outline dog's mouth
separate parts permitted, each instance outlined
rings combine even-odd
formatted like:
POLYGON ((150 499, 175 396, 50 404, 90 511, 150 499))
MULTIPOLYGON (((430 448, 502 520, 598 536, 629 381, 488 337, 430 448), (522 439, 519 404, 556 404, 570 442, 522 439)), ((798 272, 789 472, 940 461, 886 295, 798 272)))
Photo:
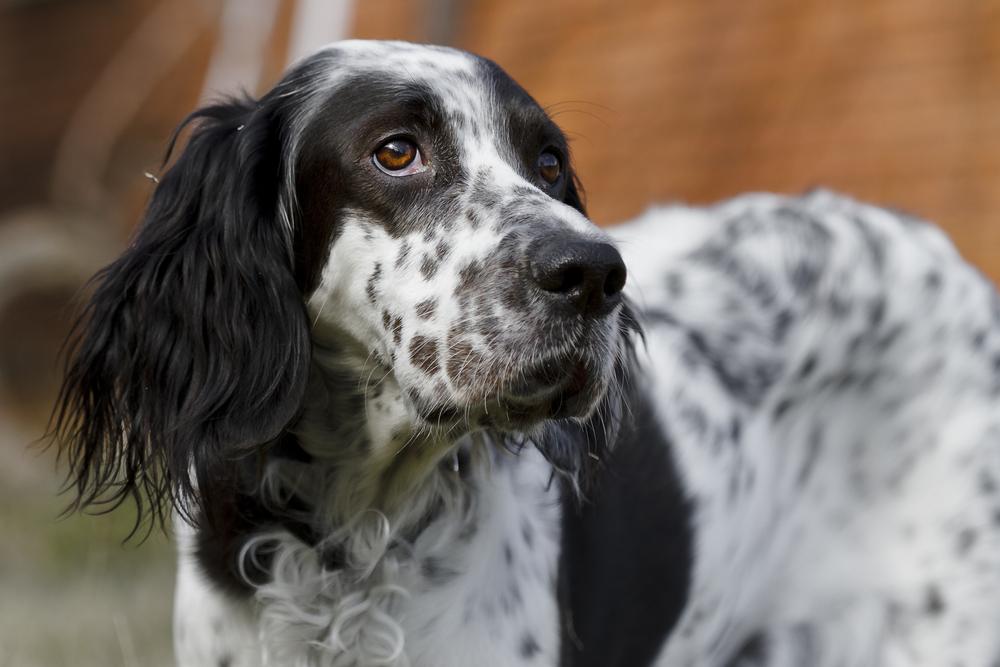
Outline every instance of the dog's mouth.
POLYGON ((589 414, 603 395, 607 384, 606 373, 594 363, 581 355, 546 360, 518 373, 518 380, 488 398, 463 405, 452 404, 438 405, 417 412, 427 425, 451 431, 463 428, 469 430, 486 429, 504 431, 525 431, 548 419, 583 418, 589 414))

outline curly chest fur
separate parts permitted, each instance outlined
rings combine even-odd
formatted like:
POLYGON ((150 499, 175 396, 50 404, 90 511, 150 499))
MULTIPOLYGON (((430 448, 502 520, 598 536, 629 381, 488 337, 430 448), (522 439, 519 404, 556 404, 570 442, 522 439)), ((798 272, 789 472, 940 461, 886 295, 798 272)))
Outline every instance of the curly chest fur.
POLYGON ((247 651, 243 641, 263 645, 243 658, 249 665, 264 664, 299 665, 368 665, 372 664, 447 665, 556 665, 559 652, 559 627, 556 591, 560 530, 559 491, 551 479, 551 468, 536 450, 527 448, 515 459, 507 453, 495 453, 457 470, 449 463, 436 473, 446 478, 438 488, 433 518, 422 522, 413 537, 391 527, 383 515, 371 512, 350 529, 312 545, 281 529, 252 536, 241 549, 247 562, 268 561, 268 581, 256 587, 254 600, 232 603, 241 610, 235 612, 218 596, 207 596, 191 533, 182 530, 177 651, 181 664, 223 664, 247 651), (336 551, 337 565, 331 566, 329 553, 336 551), (247 624, 261 628, 257 638, 247 624))

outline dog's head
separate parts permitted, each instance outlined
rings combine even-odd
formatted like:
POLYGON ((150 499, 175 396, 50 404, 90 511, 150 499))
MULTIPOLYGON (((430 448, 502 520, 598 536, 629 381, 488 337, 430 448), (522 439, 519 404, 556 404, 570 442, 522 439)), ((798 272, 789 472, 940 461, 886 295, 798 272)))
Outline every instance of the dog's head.
MULTIPOLYGON (((399 43, 343 42, 304 60, 261 100, 238 100, 203 108, 188 120, 194 127, 186 148, 158 186, 136 237, 122 257, 103 271, 80 330, 62 396, 57 432, 66 441, 83 501, 148 492, 154 500, 181 500, 192 492, 191 470, 204 498, 233 458, 270 442, 299 417, 314 363, 363 396, 371 378, 395 390, 395 406, 384 419, 398 430, 416 429, 452 439, 469 430, 532 431, 548 420, 585 420, 608 393, 630 323, 621 292, 627 272, 617 251, 585 217, 565 137, 532 98, 493 63, 460 51, 399 43)), ((374 408, 361 400, 356 408, 375 420, 374 408)))

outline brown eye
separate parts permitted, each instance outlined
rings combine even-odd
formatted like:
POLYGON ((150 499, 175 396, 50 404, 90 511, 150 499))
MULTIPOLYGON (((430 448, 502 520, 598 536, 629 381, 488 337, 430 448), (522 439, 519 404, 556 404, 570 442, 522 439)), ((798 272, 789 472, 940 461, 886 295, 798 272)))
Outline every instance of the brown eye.
POLYGON ((537 169, 539 174, 543 180, 550 184, 554 184, 559 178, 561 174, 561 163, 559 157, 551 151, 545 151, 540 154, 537 161, 537 169))
POLYGON ((394 138, 381 145, 373 154, 373 158, 376 164, 384 173, 394 176, 408 175, 420 171, 424 165, 418 147, 411 141, 401 138, 394 138))

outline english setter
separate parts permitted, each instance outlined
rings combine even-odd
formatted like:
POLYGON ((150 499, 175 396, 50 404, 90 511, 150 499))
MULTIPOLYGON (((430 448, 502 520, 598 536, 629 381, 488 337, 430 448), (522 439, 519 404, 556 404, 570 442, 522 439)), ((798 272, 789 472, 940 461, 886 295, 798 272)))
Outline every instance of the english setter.
POLYGON ((564 135, 530 96, 492 62, 449 48, 357 41, 335 44, 298 64, 262 99, 233 99, 193 113, 190 140, 157 187, 136 238, 120 258, 100 273, 67 370, 56 433, 71 463, 80 505, 135 499, 148 517, 175 513, 179 547, 174 643, 179 664, 196 667, 409 665, 413 667, 618 666, 989 667, 1000 659, 1000 297, 933 226, 823 191, 796 198, 752 194, 709 208, 660 207, 609 235, 587 221, 564 135))

